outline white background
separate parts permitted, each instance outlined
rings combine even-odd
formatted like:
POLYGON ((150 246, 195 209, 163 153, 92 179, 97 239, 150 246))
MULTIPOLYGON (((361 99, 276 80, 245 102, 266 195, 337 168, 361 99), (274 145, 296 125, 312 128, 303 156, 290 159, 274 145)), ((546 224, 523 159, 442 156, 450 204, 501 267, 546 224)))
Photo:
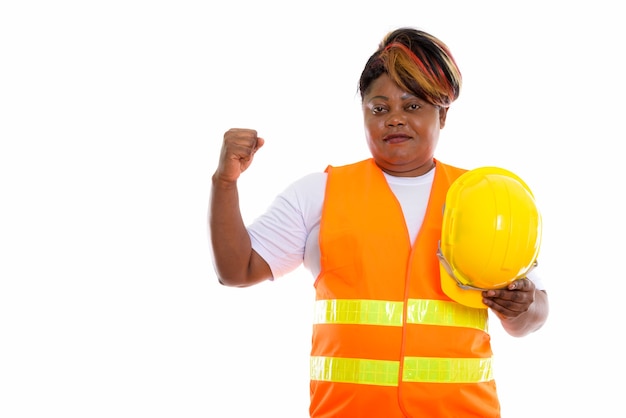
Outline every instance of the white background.
POLYGON ((356 87, 363 65, 387 30, 410 25, 433 33, 449 45, 465 77, 460 99, 451 107, 436 156, 442 161, 470 168, 486 165, 504 166, 520 175, 533 188, 545 220, 540 263, 551 301, 551 316, 542 331, 519 340, 505 335, 497 323, 492 324, 497 380, 505 417, 626 416, 623 400, 623 332, 624 175, 621 167, 624 135, 623 16, 619 2, 607 1, 327 1, 304 2, 286 1, 4 1, 0 11, 0 417, 307 417, 312 278, 303 270, 247 290, 219 287, 211 263, 206 227, 207 200, 223 134, 230 127, 253 127, 268 141, 239 185, 245 220, 255 218, 287 184, 305 174, 367 156, 356 87))

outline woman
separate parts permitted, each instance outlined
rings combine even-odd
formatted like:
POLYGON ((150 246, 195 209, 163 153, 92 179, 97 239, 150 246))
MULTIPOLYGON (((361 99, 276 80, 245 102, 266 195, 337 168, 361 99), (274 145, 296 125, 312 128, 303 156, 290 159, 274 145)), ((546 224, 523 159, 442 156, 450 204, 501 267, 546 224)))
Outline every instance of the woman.
MULTIPOLYGON (((429 33, 410 28, 401 28, 388 34, 366 64, 359 82, 366 138, 372 158, 340 167, 329 167, 322 173, 314 173, 293 183, 274 202, 271 208, 251 225, 245 226, 239 210, 237 182, 265 141, 253 129, 232 129, 225 133, 218 167, 213 177, 209 225, 216 272, 221 283, 228 286, 248 286, 285 275, 303 263, 314 274, 316 295, 311 362, 311 417, 444 417, 500 417, 500 408, 491 367, 491 350, 487 328, 487 309, 469 308, 450 299, 441 289, 436 246, 441 233, 441 212, 447 189, 465 170, 447 165, 433 158, 441 130, 445 125, 449 105, 457 99, 461 88, 461 74, 447 46, 429 33)), ((499 318, 505 330, 513 336, 523 336, 540 328, 548 316, 548 298, 536 270, 512 283, 505 289, 483 291, 483 304, 499 318)))

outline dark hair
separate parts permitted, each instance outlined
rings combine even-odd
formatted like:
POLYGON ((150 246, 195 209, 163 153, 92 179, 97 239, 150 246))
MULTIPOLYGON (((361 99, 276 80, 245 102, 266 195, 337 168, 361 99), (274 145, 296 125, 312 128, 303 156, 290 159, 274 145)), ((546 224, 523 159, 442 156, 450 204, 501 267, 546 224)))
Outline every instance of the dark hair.
POLYGON ((359 82, 359 90, 362 100, 373 82, 384 73, 388 74, 401 88, 434 105, 446 107, 458 98, 462 82, 462 77, 459 69, 447 46, 437 38, 423 31, 411 28, 400 28, 389 33, 384 37, 377 50, 368 60, 361 75, 359 82))

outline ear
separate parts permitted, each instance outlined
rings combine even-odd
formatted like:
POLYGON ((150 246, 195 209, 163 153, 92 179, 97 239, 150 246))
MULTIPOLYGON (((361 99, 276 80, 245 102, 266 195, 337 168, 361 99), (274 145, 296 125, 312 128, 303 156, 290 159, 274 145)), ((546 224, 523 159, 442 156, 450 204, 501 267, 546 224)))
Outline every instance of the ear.
POLYGON ((440 108, 439 106, 439 115, 440 129, 442 129, 444 128, 447 115, 447 110, 448 112, 449 107, 445 107, 441 106, 440 108))

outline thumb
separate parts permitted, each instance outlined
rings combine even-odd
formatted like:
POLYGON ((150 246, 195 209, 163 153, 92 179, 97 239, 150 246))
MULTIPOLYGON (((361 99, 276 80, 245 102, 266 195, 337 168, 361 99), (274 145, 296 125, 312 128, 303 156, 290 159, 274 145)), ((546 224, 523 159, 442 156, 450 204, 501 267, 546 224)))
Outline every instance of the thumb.
POLYGON ((258 151, 265 143, 265 141, 263 138, 259 137, 257 137, 256 143, 255 145, 254 152, 258 151))

